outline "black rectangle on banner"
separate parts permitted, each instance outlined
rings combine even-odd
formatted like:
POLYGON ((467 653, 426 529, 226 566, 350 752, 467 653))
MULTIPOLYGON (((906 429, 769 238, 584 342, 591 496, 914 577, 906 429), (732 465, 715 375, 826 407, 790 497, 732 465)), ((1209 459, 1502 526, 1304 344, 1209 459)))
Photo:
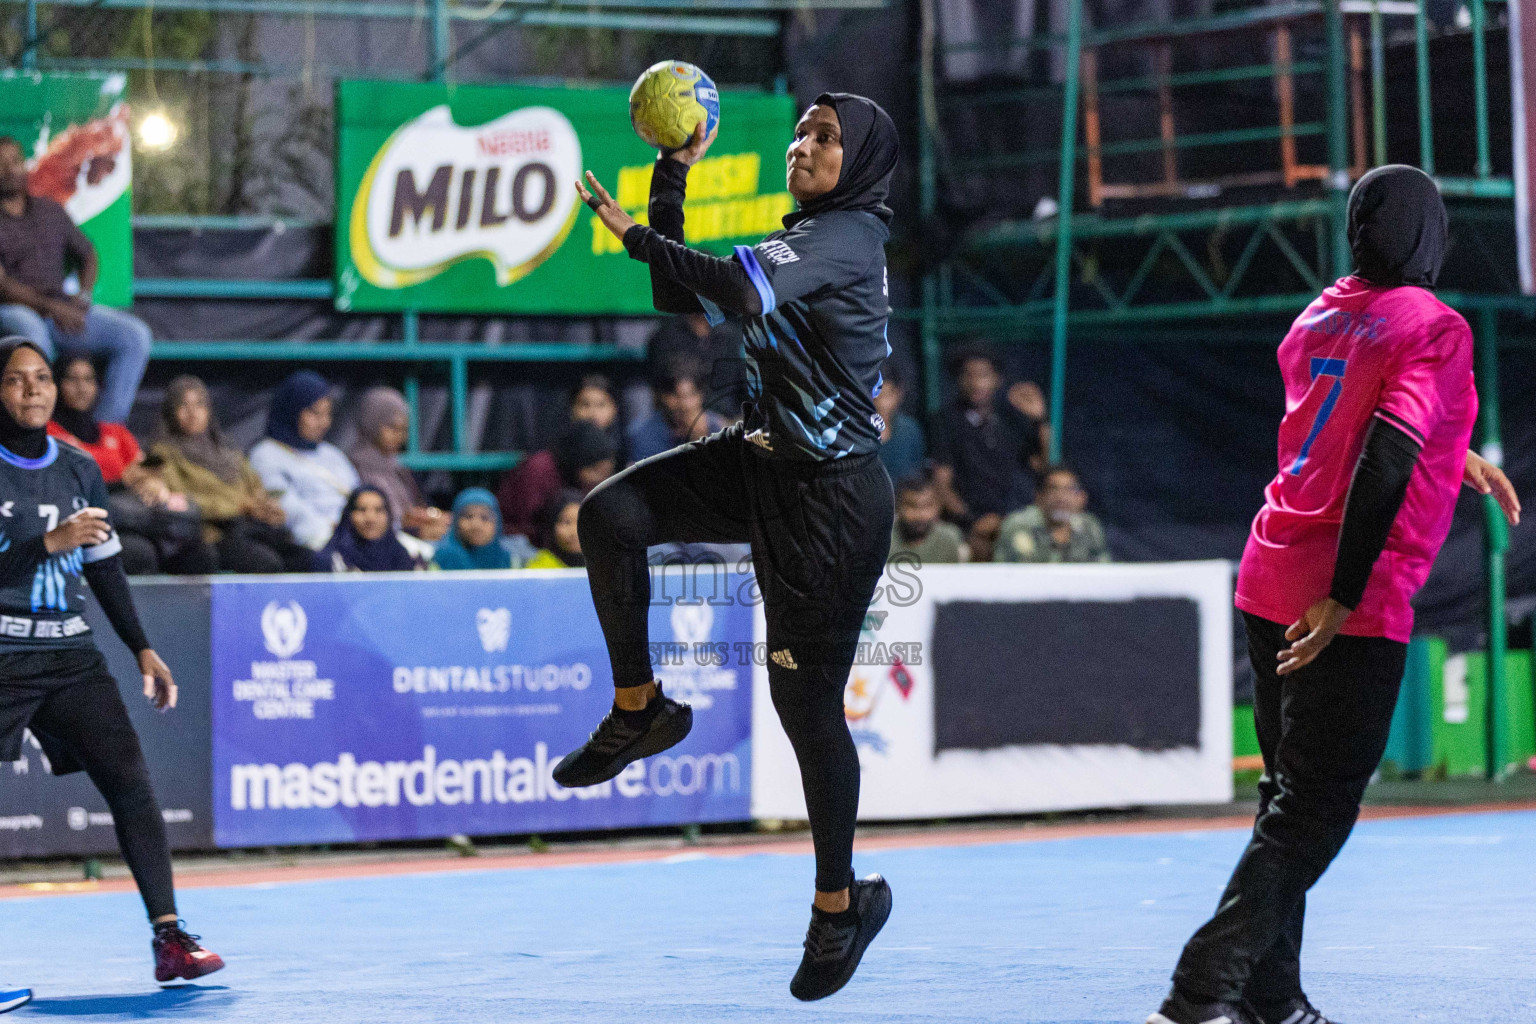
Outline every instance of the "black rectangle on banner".
POLYGON ((989 749, 1014 745, 1123 744, 1149 751, 1198 746, 1200 722, 1200 626, 1198 602, 1184 597, 1119 601, 1079 601, 947 602, 936 605, 932 649, 935 690, 935 752, 953 749, 989 749))
MULTIPOLYGON (((178 707, 161 715, 143 697, 137 662, 113 633, 94 600, 87 602, 86 616, 119 686, 142 745, 173 849, 207 849, 212 847, 210 589, 206 581, 134 580, 132 586, 136 605, 150 641, 171 668, 179 688, 178 707)), ((48 772, 36 743, 28 736, 21 761, 0 764, 0 858, 94 855, 117 852, 111 817, 104 800, 83 772, 56 778, 48 772)))

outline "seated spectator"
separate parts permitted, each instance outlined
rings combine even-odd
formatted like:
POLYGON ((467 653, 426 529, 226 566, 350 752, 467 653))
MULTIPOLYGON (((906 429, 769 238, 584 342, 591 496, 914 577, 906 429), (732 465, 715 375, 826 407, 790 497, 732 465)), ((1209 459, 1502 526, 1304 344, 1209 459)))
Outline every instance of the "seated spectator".
POLYGON ((239 573, 309 572, 317 567, 314 553, 295 542, 284 526, 286 517, 282 507, 268 493, 243 453, 223 441, 218 422, 212 413, 207 388, 200 379, 187 375, 174 378, 167 387, 161 410, 161 439, 151 448, 150 457, 159 464, 158 472, 170 490, 185 493, 201 512, 204 541, 214 546, 221 570, 239 573))
POLYGON ((636 461, 667 451, 684 443, 704 437, 724 427, 727 423, 721 416, 704 408, 704 371, 698 360, 688 356, 677 356, 653 372, 651 383, 657 409, 650 417, 631 428, 629 435, 630 456, 636 461))
POLYGON ((739 418, 743 401, 747 398, 745 363, 742 352, 741 327, 732 319, 712 327, 702 313, 695 312, 667 318, 661 321, 648 340, 646 358, 648 371, 656 371, 679 356, 695 359, 703 369, 705 405, 729 419, 739 418))
POLYGON ((452 510, 452 528, 437 550, 434 561, 439 569, 450 571, 485 569, 508 569, 513 567, 512 554, 501 544, 502 522, 496 498, 487 489, 475 487, 462 491, 454 500, 452 510))
POLYGON ((425 564, 410 553, 397 537, 393 525, 394 514, 385 493, 377 487, 362 485, 353 491, 345 504, 335 532, 320 553, 322 563, 335 572, 411 571, 425 569, 425 564))
MULTIPOLYGON (((568 472, 572 467, 571 458, 587 458, 593 466, 600 460, 588 454, 574 456, 568 451, 576 436, 568 425, 560 431, 551 447, 534 453, 504 474, 498 485, 497 496, 506 534, 533 536, 538 516, 551 498, 564 487, 576 487, 584 493, 623 463, 624 435, 618 421, 618 405, 607 378, 601 375, 588 375, 572 391, 568 407, 569 423, 585 422, 609 440, 603 449, 613 463, 594 481, 583 485, 559 468, 563 458, 568 472)), ((581 445, 593 446, 590 434, 582 434, 581 445)))
POLYGON ((133 575, 163 572, 198 575, 212 574, 218 568, 213 550, 204 542, 200 512, 184 493, 171 491, 159 474, 146 467, 144 455, 135 437, 122 424, 98 422, 93 413, 100 389, 92 362, 82 355, 61 357, 54 369, 59 398, 47 429, 49 434, 90 454, 97 463, 109 488, 109 514, 122 542, 124 570, 133 575))
POLYGON ((52 359, 59 351, 107 357, 107 370, 98 415, 105 422, 120 423, 127 419, 149 358, 152 336, 143 321, 125 312, 91 303, 99 269, 96 249, 56 200, 28 194, 29 177, 23 147, 13 138, 0 135, 0 335, 24 336, 52 359), (73 271, 79 284, 78 295, 66 295, 64 282, 73 271))
POLYGON ((585 562, 581 550, 577 524, 582 495, 576 491, 567 489, 559 493, 549 502, 544 511, 544 532, 549 538, 547 545, 533 556, 523 568, 532 569, 585 567, 585 562))
POLYGON ((896 516, 893 530, 890 558, 900 554, 915 557, 919 564, 942 564, 968 561, 968 550, 959 528, 942 520, 940 505, 935 487, 931 480, 921 475, 910 475, 900 480, 896 487, 896 516))
POLYGON ((1061 563, 1066 562, 1107 562, 1111 560, 1102 526, 1095 516, 1085 511, 1086 495, 1075 473, 1070 467, 1059 464, 1048 469, 1041 484, 1036 503, 1023 510, 1011 514, 1002 522, 993 559, 999 562, 1061 563))
POLYGON ((340 519, 342 510, 359 482, 355 468, 340 449, 324 440, 332 421, 331 385, 315 372, 306 370, 293 373, 275 390, 268 415, 267 436, 252 449, 249 460, 267 490, 274 493, 287 517, 287 527, 296 541, 317 551, 328 543, 340 519))
POLYGON ((883 422, 879 457, 892 481, 900 481, 923 470, 925 461, 925 439, 922 426, 915 417, 901 411, 905 390, 903 376, 897 364, 888 358, 883 369, 883 381, 881 389, 874 399, 874 405, 883 422))
POLYGON ((957 402, 942 412, 933 450, 934 478, 946 516, 966 528, 973 556, 979 561, 991 561, 992 546, 1004 515, 1027 506, 1033 497, 1035 470, 1042 466, 1047 444, 1043 395, 1033 382, 1019 382, 1007 390, 1006 401, 998 394, 1002 379, 996 358, 986 350, 972 349, 961 352, 954 361, 959 393, 957 402))
POLYGON ((399 460, 398 455, 405 447, 409 429, 410 409, 403 395, 393 388, 380 386, 369 389, 360 400, 357 416, 358 440, 347 453, 362 483, 376 487, 386 495, 396 518, 393 527, 434 544, 448 532, 449 516, 426 501, 414 476, 399 460))

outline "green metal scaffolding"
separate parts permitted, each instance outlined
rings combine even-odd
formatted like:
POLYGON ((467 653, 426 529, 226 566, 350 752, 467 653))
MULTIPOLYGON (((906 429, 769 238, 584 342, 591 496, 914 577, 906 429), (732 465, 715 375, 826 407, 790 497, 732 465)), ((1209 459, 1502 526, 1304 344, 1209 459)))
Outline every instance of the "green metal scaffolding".
MULTIPOLYGON (((932 25, 925 22, 918 85, 924 115, 919 127, 919 197, 925 221, 938 213, 939 168, 956 175, 1059 160, 1058 213, 1048 219, 1006 221, 969 234, 956 254, 921 277, 918 307, 897 313, 918 323, 927 412, 941 407, 944 340, 950 334, 1050 341, 1051 458, 1059 457, 1064 434, 1064 393, 1071 337, 1091 344, 1132 328, 1135 338, 1230 338, 1231 343, 1275 343, 1271 334, 1233 326, 1233 317, 1296 313, 1350 266, 1346 200, 1353 181, 1370 166, 1386 162, 1386 20, 1412 18, 1420 165, 1435 174, 1430 72, 1431 38, 1425 0, 1313 0, 1265 5, 1193 20, 1082 31, 1082 0, 1070 0, 1066 34, 1012 40, 1011 47, 1061 52, 1066 71, 1060 84, 945 95, 934 66, 943 54, 999 45, 996 40, 943 48, 932 41, 932 25), (1285 156, 1284 186, 1308 176, 1323 185, 1323 197, 1118 217, 1074 206, 1078 175, 1087 173, 1092 197, 1104 157, 1163 150, 1170 177, 1164 191, 1178 195, 1173 172, 1180 150, 1278 140, 1285 156), (1279 128, 1248 128, 1181 136, 1174 131, 1166 102, 1162 139, 1098 142, 1095 97, 1119 92, 1215 86, 1274 77, 1284 113, 1279 128), (942 149, 939 109, 945 101, 984 106, 1033 99, 1060 100, 1063 128, 1059 147, 952 160, 942 149), (1098 83, 1096 49, 1132 43, 1167 45, 1171 40, 1245 31, 1272 31, 1276 40, 1276 62, 1172 74, 1165 63, 1151 75, 1098 83), (1327 108, 1321 122, 1289 123, 1285 106, 1293 75, 1322 74, 1327 108), (1184 237, 1196 232, 1206 239, 1247 231, 1247 239, 1223 283, 1194 255, 1184 237), (1022 300, 989 283, 974 264, 1029 257, 1039 274, 1022 300), (1097 254, 1078 247, 1105 241, 1120 249, 1140 245, 1145 253, 1119 289, 1097 272, 1097 254), (1154 269, 1168 260, 1201 297, 1179 301, 1142 301, 1143 288, 1154 269), (1261 246, 1272 245, 1302 288, 1254 286, 1249 272, 1261 246), (1322 61, 1291 61, 1289 42, 1292 25, 1323 26, 1322 61), (1326 167, 1295 167, 1285 147, 1306 135, 1325 138, 1326 167), (1369 33, 1369 116, 1365 111, 1363 32, 1369 33), (1092 296, 1092 303, 1073 305, 1074 268, 1080 295, 1092 296), (1079 139, 1079 107, 1085 108, 1087 141, 1079 139)), ((1469 0, 1476 151, 1471 177, 1436 177, 1444 195, 1497 203, 1497 208, 1457 211, 1472 220, 1512 216, 1513 182, 1492 173, 1488 99, 1487 0, 1469 0)), ((1482 452, 1497 464, 1501 455, 1497 393, 1500 311, 1536 316, 1536 298, 1506 293, 1441 293, 1441 298, 1470 316, 1477 336, 1482 452)), ((1504 559, 1509 533, 1491 497, 1485 515, 1490 693, 1501 696, 1505 646, 1504 559)), ((1499 777, 1507 770, 1494 724, 1505 711, 1497 698, 1489 702, 1488 776, 1499 777)))

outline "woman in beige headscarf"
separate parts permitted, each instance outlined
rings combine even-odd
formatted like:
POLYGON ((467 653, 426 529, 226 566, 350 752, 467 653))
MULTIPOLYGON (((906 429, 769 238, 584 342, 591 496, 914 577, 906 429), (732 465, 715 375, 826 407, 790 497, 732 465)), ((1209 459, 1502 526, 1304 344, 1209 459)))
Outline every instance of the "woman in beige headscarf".
POLYGON ((161 438, 149 451, 170 490, 184 492, 198 504, 204 519, 204 540, 215 546, 220 568, 238 573, 311 572, 317 568, 313 554, 293 540, 285 526, 286 514, 265 488, 243 452, 225 443, 212 410, 206 385, 195 376, 182 375, 169 382, 161 408, 161 438))
POLYGON ((401 393, 391 387, 379 386, 368 390, 361 398, 357 414, 358 440, 347 452, 363 483, 377 488, 385 494, 397 520, 395 526, 431 543, 444 537, 450 524, 450 517, 426 502, 412 473, 399 461, 398 454, 404 448, 409 428, 410 408, 401 393))

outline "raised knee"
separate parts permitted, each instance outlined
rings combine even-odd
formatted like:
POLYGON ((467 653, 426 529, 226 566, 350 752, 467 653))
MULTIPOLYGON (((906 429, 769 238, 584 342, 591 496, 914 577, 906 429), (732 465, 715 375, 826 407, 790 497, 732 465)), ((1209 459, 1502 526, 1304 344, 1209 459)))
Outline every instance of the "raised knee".
POLYGON ((584 550, 590 544, 597 546, 645 547, 645 509, 624 483, 610 480, 598 486, 583 500, 578 517, 578 531, 584 550))

